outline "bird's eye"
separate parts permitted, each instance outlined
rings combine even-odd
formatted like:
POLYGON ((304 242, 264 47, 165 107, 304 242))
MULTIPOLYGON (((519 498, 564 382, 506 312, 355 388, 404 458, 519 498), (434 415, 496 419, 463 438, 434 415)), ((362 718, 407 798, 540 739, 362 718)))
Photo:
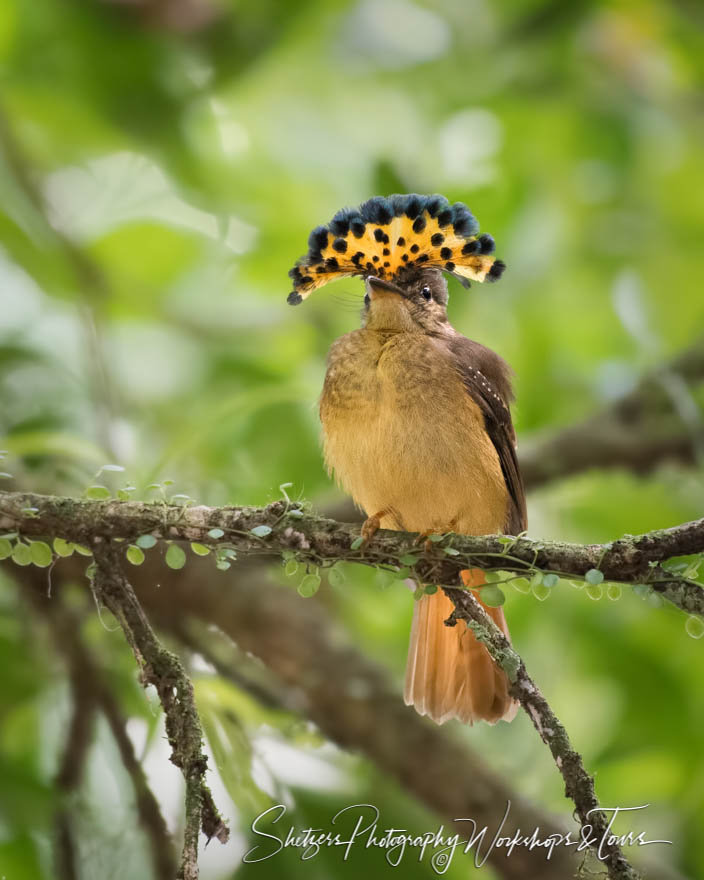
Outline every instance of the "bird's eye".
POLYGON ((430 287, 426 285, 422 288, 421 293, 425 300, 429 301, 432 297, 432 295, 430 287))

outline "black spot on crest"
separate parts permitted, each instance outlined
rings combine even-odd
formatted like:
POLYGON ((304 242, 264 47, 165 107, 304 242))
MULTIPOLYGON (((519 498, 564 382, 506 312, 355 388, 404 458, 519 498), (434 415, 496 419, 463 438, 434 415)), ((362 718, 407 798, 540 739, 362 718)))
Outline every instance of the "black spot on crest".
POLYGON ((431 236, 431 243, 433 246, 437 246, 441 245, 444 241, 444 235, 438 232, 431 236))
POLYGON ((290 305, 297 305, 301 303, 303 298, 299 292, 293 291, 288 294, 287 301, 290 305))
POLYGON ((463 246, 461 251, 463 255, 470 255, 475 254, 480 252, 481 248, 481 244, 478 240, 474 240, 468 242, 463 246))
POLYGON ((333 243, 332 246, 334 250, 340 253, 345 253, 347 250, 347 241, 342 238, 336 238, 333 243))
POLYGON ((453 213, 451 208, 446 208, 440 212, 437 216, 437 221, 439 226, 442 227, 449 225, 452 221, 453 217, 453 213))
POLYGON ((418 243, 414 243, 410 248, 411 252, 415 254, 416 252, 417 254, 420 249, 418 243))
POLYGON ((403 237, 399 237, 397 241, 397 246, 404 246, 405 244, 405 238, 403 237))
POLYGON ((417 217, 414 221, 413 225, 413 229, 414 233, 419 234, 425 229, 426 225, 426 221, 425 217, 421 215, 417 217))
POLYGON ((418 256, 416 262, 420 263, 428 262, 429 258, 428 254, 423 253, 418 256))
POLYGON ((490 254, 494 252, 495 248, 495 242, 493 238, 490 234, 485 233, 477 238, 480 246, 480 252, 483 254, 490 254))
POLYGON ((436 194, 429 197, 426 202, 426 210, 431 218, 436 217, 438 213, 449 205, 447 199, 441 195, 436 194))
POLYGON ((390 251, 388 247, 385 247, 383 250, 383 254, 384 256, 388 256, 390 255, 390 251))
POLYGON ((328 230, 323 226, 317 226, 310 234, 308 241, 308 245, 309 249, 308 258, 311 262, 319 262, 322 257, 322 250, 327 246, 329 235, 328 230))
POLYGON ((449 261, 445 263, 445 270, 449 272, 453 272, 455 268, 455 263, 451 261, 449 261))
POLYGON ((360 212, 362 219, 369 223, 380 225, 385 225, 389 223, 394 215, 394 211, 391 203, 388 199, 381 197, 373 197, 360 206, 360 212))
POLYGON ((361 238, 364 234, 366 226, 362 219, 359 215, 350 222, 350 229, 353 234, 356 238, 361 238))
POLYGON ((451 248, 447 247, 443 247, 440 251, 440 257, 445 260, 449 260, 452 256, 452 252, 451 248))
POLYGON ((405 212, 409 219, 415 220, 421 212, 422 208, 421 197, 415 194, 411 194, 408 199, 405 212))
POLYGON ((467 237, 478 232, 479 227, 476 220, 466 206, 463 203, 459 202, 452 207, 453 215, 453 230, 458 237, 467 237))
POLYGON ((506 267, 506 265, 503 261, 499 260, 495 260, 488 272, 486 278, 487 281, 495 281, 499 279, 503 273, 506 267))

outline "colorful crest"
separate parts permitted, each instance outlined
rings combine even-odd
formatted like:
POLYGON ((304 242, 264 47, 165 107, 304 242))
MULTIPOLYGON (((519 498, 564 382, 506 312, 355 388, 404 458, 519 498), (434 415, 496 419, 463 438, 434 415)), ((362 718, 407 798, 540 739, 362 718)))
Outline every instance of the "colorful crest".
POLYGON ((411 194, 371 198, 357 209, 344 209, 338 212, 327 225, 316 227, 309 236, 309 251, 289 273, 295 287, 288 297, 289 304, 297 305, 316 289, 338 278, 354 276, 375 276, 402 284, 412 280, 413 274, 424 268, 435 268, 454 275, 467 287, 470 280, 493 281, 500 277, 505 267, 503 262, 493 257, 494 239, 488 234, 480 234, 477 221, 463 203, 450 204, 444 196, 411 194))

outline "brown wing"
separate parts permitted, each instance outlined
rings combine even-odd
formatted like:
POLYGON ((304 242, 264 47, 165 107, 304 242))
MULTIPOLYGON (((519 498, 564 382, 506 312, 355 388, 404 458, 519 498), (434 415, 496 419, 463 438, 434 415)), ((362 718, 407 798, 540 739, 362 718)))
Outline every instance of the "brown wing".
POLYGON ((527 519, 524 489, 517 459, 515 434, 508 405, 513 398, 509 367, 500 357, 489 349, 457 333, 448 342, 448 347, 456 368, 463 381, 468 393, 479 406, 484 416, 487 432, 498 454, 510 501, 505 530, 508 534, 517 535, 527 528, 527 519))

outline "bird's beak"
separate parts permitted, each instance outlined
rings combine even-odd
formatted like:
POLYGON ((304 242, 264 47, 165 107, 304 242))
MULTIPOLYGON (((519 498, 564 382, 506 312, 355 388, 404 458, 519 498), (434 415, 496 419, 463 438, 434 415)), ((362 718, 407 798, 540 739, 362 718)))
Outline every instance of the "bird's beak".
POLYGON ((398 296, 404 296, 402 289, 393 283, 375 276, 369 276, 365 281, 367 292, 372 300, 385 297, 398 296))

